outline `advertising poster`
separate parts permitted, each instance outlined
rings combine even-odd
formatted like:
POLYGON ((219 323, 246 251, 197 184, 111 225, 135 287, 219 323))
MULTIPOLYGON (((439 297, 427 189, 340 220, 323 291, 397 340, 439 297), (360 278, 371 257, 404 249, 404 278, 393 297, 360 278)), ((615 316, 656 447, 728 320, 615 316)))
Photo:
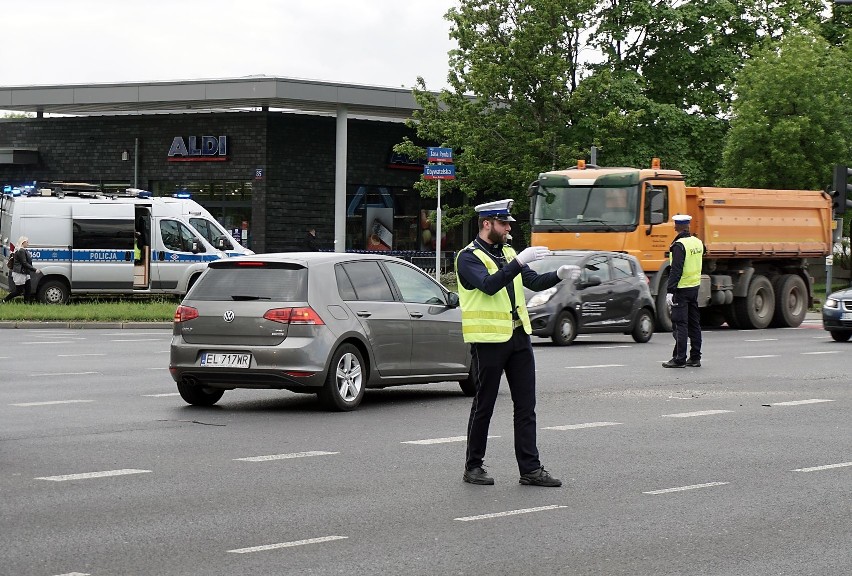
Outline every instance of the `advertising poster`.
POLYGON ((372 251, 385 251, 393 249, 393 218, 394 212, 392 208, 380 207, 371 207, 367 206, 365 214, 366 229, 365 248, 372 251))

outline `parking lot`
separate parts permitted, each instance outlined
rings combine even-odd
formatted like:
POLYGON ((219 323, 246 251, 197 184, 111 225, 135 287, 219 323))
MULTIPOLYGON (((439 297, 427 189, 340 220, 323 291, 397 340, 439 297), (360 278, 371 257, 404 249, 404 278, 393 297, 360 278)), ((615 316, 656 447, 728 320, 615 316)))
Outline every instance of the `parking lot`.
POLYGON ((496 486, 474 486, 461 482, 469 401, 452 382, 368 391, 357 412, 324 412, 313 395, 254 390, 231 390, 212 408, 189 407, 180 399, 168 371, 169 330, 0 330, 0 358, 4 365, 0 399, 0 575, 200 574, 685 574, 706 575, 849 574, 852 570, 849 512, 852 460, 848 358, 852 344, 836 342, 812 320, 799 328, 755 331, 705 330, 703 368, 665 371, 659 364, 671 357, 671 334, 658 334, 646 345, 624 335, 579 336, 572 347, 560 347, 536 338, 539 444, 543 464, 566 484, 559 490, 520 486, 512 445, 511 401, 505 385, 497 404, 486 461, 496 486))

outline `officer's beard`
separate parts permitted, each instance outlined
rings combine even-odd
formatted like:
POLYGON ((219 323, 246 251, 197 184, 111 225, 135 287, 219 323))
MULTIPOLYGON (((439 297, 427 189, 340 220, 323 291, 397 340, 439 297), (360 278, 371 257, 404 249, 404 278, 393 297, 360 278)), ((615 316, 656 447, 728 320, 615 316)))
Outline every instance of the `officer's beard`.
POLYGON ((487 239, 489 243, 494 244, 501 244, 505 243, 505 234, 498 233, 493 227, 488 233, 488 237, 487 239))

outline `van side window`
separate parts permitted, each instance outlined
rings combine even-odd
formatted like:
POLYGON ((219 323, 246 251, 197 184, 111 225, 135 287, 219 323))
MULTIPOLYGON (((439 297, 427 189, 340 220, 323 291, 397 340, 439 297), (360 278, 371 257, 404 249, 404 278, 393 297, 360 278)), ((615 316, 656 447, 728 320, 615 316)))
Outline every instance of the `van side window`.
MULTIPOLYGON (((160 232, 164 246, 169 250, 184 252, 193 252, 193 243, 196 242, 196 237, 188 227, 179 221, 173 220, 160 220, 160 232)), ((198 248, 200 252, 205 252, 204 246, 199 243, 198 248)))
POLYGON ((122 250, 133 250, 134 238, 134 224, 132 220, 105 219, 74 219, 72 226, 72 244, 75 249, 99 249, 122 250))

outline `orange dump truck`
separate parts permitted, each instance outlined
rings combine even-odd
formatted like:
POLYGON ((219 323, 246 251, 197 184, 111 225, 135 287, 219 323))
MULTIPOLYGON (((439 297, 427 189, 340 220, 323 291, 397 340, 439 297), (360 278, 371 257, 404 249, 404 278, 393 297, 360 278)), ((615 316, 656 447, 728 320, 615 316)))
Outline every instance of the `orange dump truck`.
POLYGON ((742 328, 800 326, 813 299, 812 279, 807 270, 807 258, 826 257, 832 248, 832 204, 830 196, 822 191, 686 187, 683 175, 676 170, 596 167, 579 164, 575 168, 539 174, 539 179, 530 186, 532 244, 557 249, 594 249, 626 252, 639 259, 650 282, 652 292, 656 297, 658 330, 671 330, 671 321, 665 300, 669 266, 669 247, 676 234, 671 216, 680 213, 692 215, 691 231, 705 243, 706 251, 699 294, 703 324, 717 326, 727 321, 729 325, 742 328))

